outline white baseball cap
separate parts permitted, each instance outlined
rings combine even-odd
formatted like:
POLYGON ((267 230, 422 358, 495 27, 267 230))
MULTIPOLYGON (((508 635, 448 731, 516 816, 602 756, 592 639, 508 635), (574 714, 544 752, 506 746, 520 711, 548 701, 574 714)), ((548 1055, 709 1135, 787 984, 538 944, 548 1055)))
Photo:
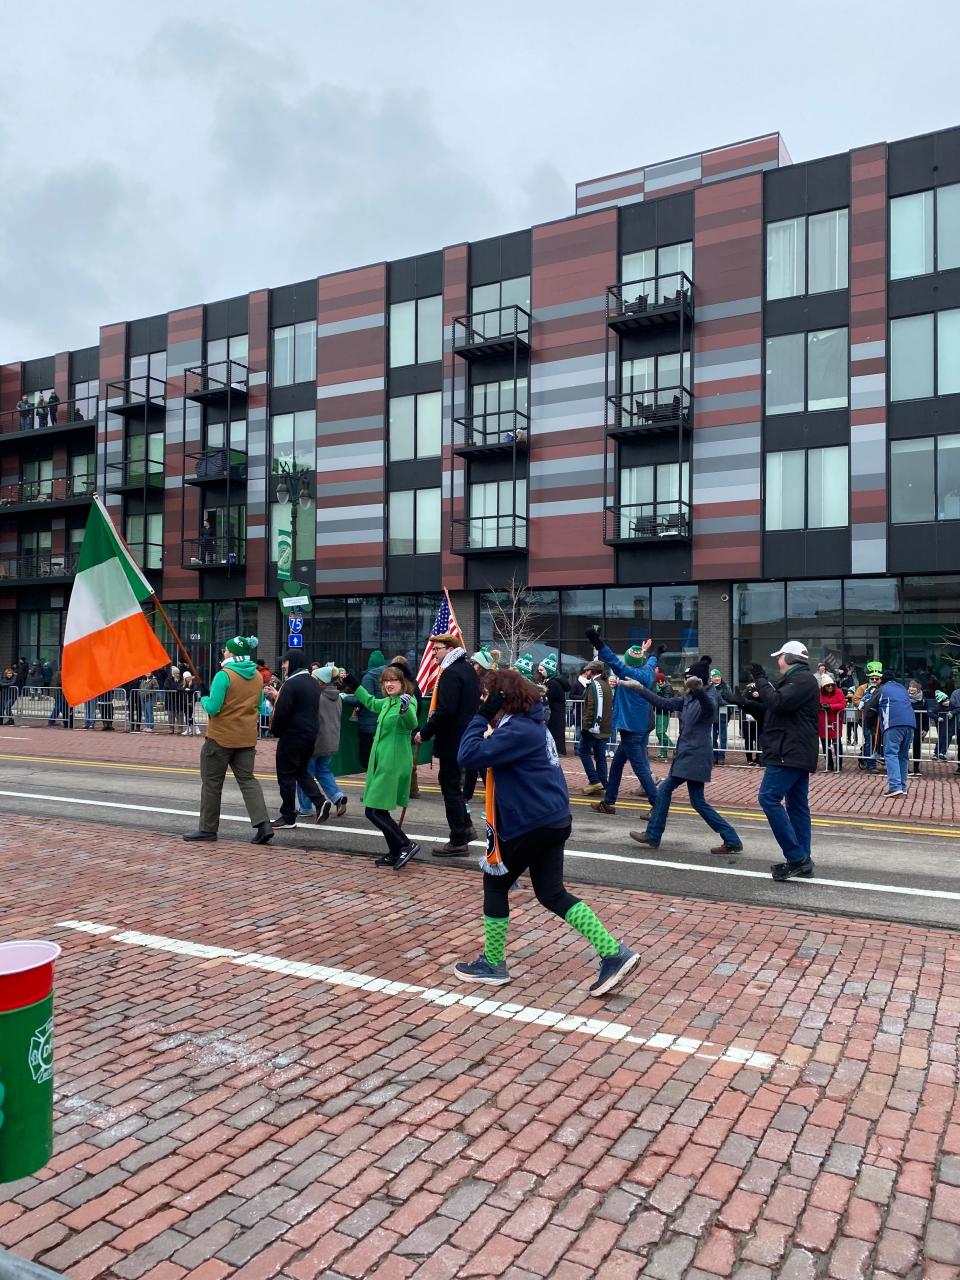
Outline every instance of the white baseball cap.
POLYGON ((804 660, 808 660, 808 651, 805 645, 800 642, 791 640, 786 642, 781 648, 770 655, 772 657, 777 657, 781 655, 795 657, 804 660))

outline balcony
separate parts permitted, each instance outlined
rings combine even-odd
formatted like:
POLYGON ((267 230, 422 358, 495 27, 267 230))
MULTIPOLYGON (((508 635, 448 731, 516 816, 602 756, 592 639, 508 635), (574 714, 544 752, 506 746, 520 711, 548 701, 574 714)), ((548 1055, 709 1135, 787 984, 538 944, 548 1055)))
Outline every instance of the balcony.
POLYGON ((454 419, 455 437, 462 437, 454 446, 453 452, 460 457, 476 457, 526 452, 529 438, 529 415, 518 410, 506 410, 492 413, 480 413, 454 419))
POLYGON ((65 583, 71 581, 75 576, 80 552, 54 552, 44 551, 0 559, 0 581, 4 584, 18 584, 25 585, 34 584, 65 583))
POLYGON ((116 493, 143 491, 162 491, 164 484, 164 465, 162 461, 148 460, 128 460, 121 462, 111 462, 106 465, 106 491, 116 493))
POLYGON ((527 517, 509 514, 498 515, 460 518, 454 519, 451 550, 453 554, 466 556, 470 555, 513 554, 527 550, 527 517))
POLYGON ((184 483, 196 485, 229 481, 241 483, 247 480, 247 454, 241 451, 222 447, 187 453, 187 473, 184 477, 184 483))
POLYGON ((224 360, 188 367, 184 372, 184 397, 197 403, 216 404, 245 401, 248 393, 249 373, 247 366, 233 360, 224 360))
POLYGON ((641 329, 685 327, 693 323, 693 283, 684 272, 674 272, 669 274, 608 286, 606 293, 607 324, 618 333, 641 329))
POLYGON ((232 535, 225 535, 220 537, 199 537, 185 540, 183 546, 183 567, 192 570, 228 570, 241 567, 245 564, 245 540, 232 535))
POLYGON ((618 438, 628 438, 673 431, 684 431, 690 428, 692 397, 686 386, 674 385, 639 391, 632 391, 606 397, 609 406, 608 435, 618 438))
POLYGON ((77 433, 90 430, 96 426, 99 402, 95 396, 69 401, 62 401, 40 414, 33 403, 27 410, 11 410, 0 414, 0 444, 15 442, 19 447, 26 433, 32 438, 45 439, 70 433, 77 433))
POLYGON ((604 513, 604 542, 608 545, 627 545, 677 543, 685 544, 691 540, 690 508, 688 503, 679 501, 665 501, 607 507, 604 513))
POLYGON ((161 573, 163 566, 163 546, 158 543, 125 540, 126 546, 138 566, 147 573, 161 573))
POLYGON ((529 312, 517 305, 506 306, 454 318, 452 344, 453 352, 468 361, 487 359, 503 356, 516 356, 529 353, 531 318, 529 312))
POLYGON ((79 506, 87 504, 96 487, 94 478, 90 476, 77 476, 28 481, 0 485, 0 509, 7 513, 30 510, 39 505, 79 506))
POLYGON ((166 406, 166 383, 161 379, 147 375, 140 375, 106 384, 106 407, 108 412, 118 414, 126 418, 140 418, 164 414, 166 406))

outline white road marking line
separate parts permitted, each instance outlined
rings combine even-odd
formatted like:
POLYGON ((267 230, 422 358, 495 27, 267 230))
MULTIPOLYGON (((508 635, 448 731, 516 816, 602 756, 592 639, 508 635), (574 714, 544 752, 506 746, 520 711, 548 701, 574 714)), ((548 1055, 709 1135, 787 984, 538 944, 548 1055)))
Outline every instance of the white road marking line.
MULTIPOLYGON (((624 864, 637 868, 647 866, 712 875, 758 879, 774 884, 769 873, 742 868, 695 864, 685 862, 566 848, 565 856, 573 859, 624 864)), ((941 901, 960 901, 960 891, 938 890, 826 878, 818 874, 809 881, 797 881, 800 892, 804 886, 837 888, 892 895, 925 898, 941 901)), ((50 801, 67 805, 77 804, 90 806, 178 816, 199 817, 199 811, 45 794, 0 790, 0 796, 50 801)), ((300 823, 296 829, 354 835, 379 840, 377 833, 369 829, 324 824, 300 823)), ((411 839, 422 844, 447 844, 447 837, 424 834, 410 834, 411 839)), ((248 817, 223 813, 220 821, 249 824, 248 817)), ((472 845, 481 851, 485 848, 484 842, 474 841, 472 845)))
POLYGON ((509 1003, 437 988, 429 988, 328 966, 139 932, 82 920, 57 921, 56 927, 102 936, 109 935, 111 941, 198 959, 220 959, 238 966, 283 973, 332 986, 395 995, 410 995, 440 1007, 462 1006, 482 1016, 490 1016, 606 1040, 621 1041, 643 1048, 664 1049, 712 1060, 725 1060, 767 1070, 777 1062, 775 1056, 744 1046, 731 1045, 726 1048, 703 1041, 660 1033, 648 1037, 634 1036, 627 1024, 509 1003))
POLYGON ((29 739, 24 735, 12 735, 0 734, 0 739, 7 740, 29 741, 29 739))

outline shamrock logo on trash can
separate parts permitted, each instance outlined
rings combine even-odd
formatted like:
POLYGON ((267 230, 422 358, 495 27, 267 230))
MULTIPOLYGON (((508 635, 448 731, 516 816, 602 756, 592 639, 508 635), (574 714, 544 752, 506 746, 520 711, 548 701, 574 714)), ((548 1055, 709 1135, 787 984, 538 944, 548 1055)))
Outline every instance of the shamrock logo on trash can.
POLYGON ((38 1084, 44 1083, 51 1079, 53 1072, 53 1021, 52 1016, 32 1034, 28 1052, 28 1063, 34 1082, 38 1084))

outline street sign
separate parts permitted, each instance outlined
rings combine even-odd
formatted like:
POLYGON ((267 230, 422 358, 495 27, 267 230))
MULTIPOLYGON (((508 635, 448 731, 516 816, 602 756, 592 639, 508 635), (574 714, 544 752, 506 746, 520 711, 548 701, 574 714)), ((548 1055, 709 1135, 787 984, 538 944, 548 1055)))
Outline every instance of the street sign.
POLYGON ((313 607, 308 585, 302 582, 292 580, 282 585, 277 594, 277 598, 282 612, 286 617, 295 612, 310 615, 313 607))
POLYGON ((310 597, 307 595, 297 595, 299 596, 283 597, 280 602, 284 608, 291 610, 302 607, 310 603, 310 597))
POLYGON ((288 619, 289 630, 291 634, 298 634, 302 632, 303 628, 303 619, 302 615, 291 615, 288 619))
POLYGON ((292 633, 288 635, 288 647, 292 649, 303 648, 303 634, 292 633))

